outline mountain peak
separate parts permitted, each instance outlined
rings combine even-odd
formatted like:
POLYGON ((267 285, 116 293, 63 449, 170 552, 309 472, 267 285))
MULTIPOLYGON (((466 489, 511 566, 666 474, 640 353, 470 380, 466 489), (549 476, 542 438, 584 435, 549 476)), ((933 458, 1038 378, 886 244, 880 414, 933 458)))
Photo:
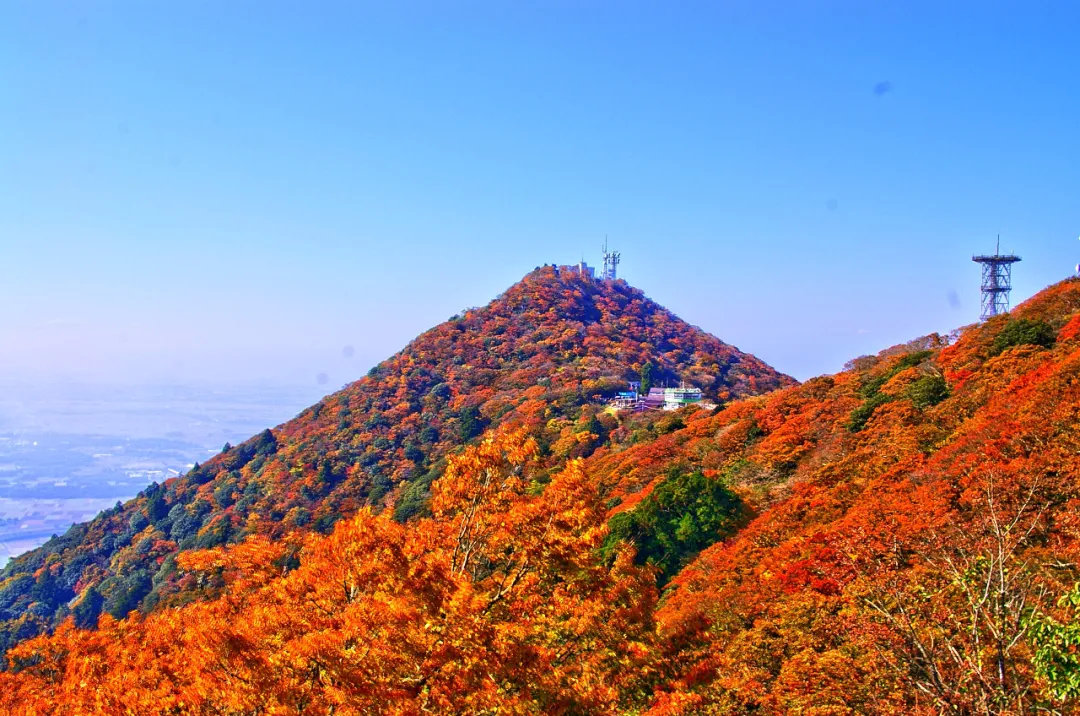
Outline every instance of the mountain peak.
POLYGON ((631 286, 624 280, 604 280, 594 275, 594 269, 583 264, 576 265, 543 265, 526 274, 487 305, 468 310, 502 311, 508 308, 512 311, 522 311, 533 310, 553 320, 575 320, 584 317, 575 312, 575 308, 587 311, 585 317, 595 319, 600 317, 589 310, 598 295, 634 295, 642 299, 648 300, 642 291, 631 286))
POLYGON ((445 457, 490 429, 518 425, 537 437, 549 469, 593 452, 619 423, 604 411, 609 400, 649 364, 656 383, 687 381, 716 403, 765 392, 795 383, 761 361, 684 322, 624 281, 603 281, 569 267, 544 266, 532 271, 484 307, 471 309, 425 332, 359 380, 326 397, 290 421, 226 451, 184 475, 146 489, 139 497, 15 560, 3 574, 33 573, 47 560, 64 565, 53 602, 37 608, 45 616, 60 616, 70 601, 92 587, 107 596, 97 607, 120 617, 134 607, 168 603, 189 587, 171 571, 173 562, 164 558, 175 552, 237 542, 254 533, 277 535, 294 530, 327 532, 336 521, 365 505, 392 507, 401 520, 426 509, 428 486, 442 473, 445 457), (113 556, 121 551, 131 556, 120 570, 113 556))
POLYGON ((719 402, 772 390, 796 382, 760 360, 687 323, 622 280, 604 281, 582 273, 577 267, 542 266, 529 273, 484 307, 473 308, 417 337, 403 351, 377 367, 378 374, 401 372, 404 363, 419 358, 440 365, 436 373, 458 379, 469 389, 526 390, 536 385, 573 390, 602 381, 601 392, 613 392, 622 382, 638 375, 645 364, 652 363, 658 381, 691 382, 719 402), (466 364, 461 361, 463 353, 470 357, 466 364))

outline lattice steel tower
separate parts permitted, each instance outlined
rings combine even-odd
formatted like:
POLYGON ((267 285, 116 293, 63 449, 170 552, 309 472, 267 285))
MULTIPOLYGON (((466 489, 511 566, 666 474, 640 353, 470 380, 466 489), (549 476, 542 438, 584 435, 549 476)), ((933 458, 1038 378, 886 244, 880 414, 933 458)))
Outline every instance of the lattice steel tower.
POLYGON ((1011 289, 1011 265, 1022 260, 1018 255, 1000 255, 1000 237, 999 235, 995 254, 991 256, 985 255, 972 256, 972 261, 982 264, 981 307, 982 305, 981 319, 985 320, 990 317, 1009 311, 1009 293, 1011 289))
POLYGON ((616 251, 609 251, 606 237, 602 248, 603 258, 603 262, 602 279, 608 281, 614 281, 617 277, 617 266, 621 259, 621 254, 616 251))

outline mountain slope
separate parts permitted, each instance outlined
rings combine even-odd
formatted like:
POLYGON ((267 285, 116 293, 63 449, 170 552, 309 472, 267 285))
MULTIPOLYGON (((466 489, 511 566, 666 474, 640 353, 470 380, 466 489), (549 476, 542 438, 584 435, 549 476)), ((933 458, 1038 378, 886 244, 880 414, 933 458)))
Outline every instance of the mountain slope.
POLYGON ((192 579, 223 579, 223 596, 121 623, 104 616, 98 631, 63 628, 17 647, 10 655, 19 672, 0 674, 0 706, 17 713, 48 705, 64 713, 145 710, 148 703, 186 713, 277 711, 593 713, 988 713, 1075 712, 1080 696, 1077 624, 1080 601, 1080 280, 1051 287, 1006 316, 967 328, 955 341, 932 336, 853 362, 845 372, 732 403, 715 414, 689 408, 677 415, 632 417, 611 430, 609 444, 551 474, 531 427, 500 427, 458 455, 432 487, 431 515, 404 526, 364 509, 330 534, 275 541, 261 538, 181 556, 180 569, 192 579))
POLYGON ((183 476, 151 487, 135 499, 17 559, 0 572, 0 650, 72 613, 79 625, 92 625, 102 610, 120 618, 133 609, 187 601, 196 582, 177 571, 175 555, 184 550, 237 542, 255 533, 278 536, 294 530, 327 532, 339 518, 367 505, 393 505, 400 520, 426 509, 428 486, 444 469, 444 457, 492 426, 526 425, 538 438, 542 463, 552 469, 599 446, 616 421, 600 411, 603 402, 650 362, 658 379, 691 381, 719 402, 780 388, 794 382, 758 360, 681 321, 624 282, 601 282, 546 266, 531 273, 485 307, 470 310, 422 334, 359 381, 326 398, 291 421, 229 449, 183 476))
POLYGON ((1071 280, 1051 287, 1006 315, 969 328, 954 343, 934 335, 852 363, 848 370, 759 398, 741 401, 712 416, 700 413, 681 430, 627 446, 594 453, 587 468, 623 500, 613 511, 635 511, 673 466, 715 476, 739 492, 751 517, 735 536, 703 551, 672 580, 656 616, 664 673, 652 704, 657 713, 816 712, 1026 713, 1038 706, 1071 712, 1079 693, 1067 675, 1080 673, 1080 662, 1060 631, 1080 614, 1080 369, 1080 282, 1071 280))

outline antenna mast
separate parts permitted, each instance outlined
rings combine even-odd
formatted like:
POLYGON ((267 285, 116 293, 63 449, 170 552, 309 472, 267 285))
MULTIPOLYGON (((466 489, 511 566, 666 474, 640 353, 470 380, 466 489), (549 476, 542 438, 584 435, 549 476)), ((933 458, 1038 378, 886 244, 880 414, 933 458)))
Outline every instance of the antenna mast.
POLYGON ((1021 257, 1011 254, 1003 256, 1000 252, 1000 235, 998 235, 995 254, 991 256, 985 255, 972 256, 973 261, 982 265, 981 306, 981 319, 985 320, 989 318, 1009 311, 1009 294, 1011 290, 1011 264, 1021 261, 1021 257))
POLYGON ((608 250, 608 243, 606 235, 602 249, 603 257, 603 263, 602 278, 606 281, 614 281, 617 277, 617 267, 621 260, 621 256, 620 252, 608 250))

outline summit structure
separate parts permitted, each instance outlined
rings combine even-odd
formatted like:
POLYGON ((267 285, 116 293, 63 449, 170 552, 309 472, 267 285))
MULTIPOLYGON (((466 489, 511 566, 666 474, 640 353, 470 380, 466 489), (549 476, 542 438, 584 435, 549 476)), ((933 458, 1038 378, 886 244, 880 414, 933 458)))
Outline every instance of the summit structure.
POLYGON ((1021 261, 1021 257, 1012 254, 1004 255, 1000 254, 1000 237, 999 235, 994 255, 977 255, 972 257, 973 261, 982 265, 981 304, 981 321, 1009 311, 1009 294, 1011 290, 1011 264, 1021 261))
POLYGON ((602 279, 606 281, 614 281, 617 277, 617 267, 621 260, 621 253, 617 251, 609 251, 606 237, 602 248, 603 262, 602 279))

